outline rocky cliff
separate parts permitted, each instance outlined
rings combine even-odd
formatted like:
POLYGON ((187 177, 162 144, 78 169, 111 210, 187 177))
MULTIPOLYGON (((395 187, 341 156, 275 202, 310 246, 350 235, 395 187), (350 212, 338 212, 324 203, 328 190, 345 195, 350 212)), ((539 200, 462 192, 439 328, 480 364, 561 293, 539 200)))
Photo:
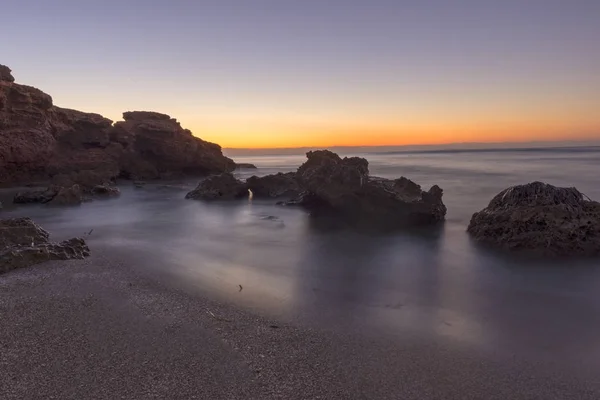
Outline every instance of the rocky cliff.
POLYGON ((8 67, 0 65, 0 184, 12 184, 51 179, 55 177, 82 173, 88 176, 98 176, 98 184, 119 177, 135 179, 150 179, 186 175, 200 175, 230 171, 235 168, 235 163, 223 155, 219 145, 199 139, 168 115, 144 111, 124 112, 122 121, 115 123, 101 115, 62 108, 53 105, 52 97, 36 88, 16 83, 8 67))

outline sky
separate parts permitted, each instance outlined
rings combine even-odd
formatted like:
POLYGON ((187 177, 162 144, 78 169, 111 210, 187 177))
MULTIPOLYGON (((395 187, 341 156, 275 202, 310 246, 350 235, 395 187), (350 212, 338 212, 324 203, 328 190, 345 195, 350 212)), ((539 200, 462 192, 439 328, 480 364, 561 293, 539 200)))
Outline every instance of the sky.
POLYGON ((55 105, 95 112, 117 121, 126 110, 149 110, 168 113, 198 136, 226 147, 269 147, 395 145, 552 140, 600 139, 600 0, 187 0, 3 0, 0 12, 0 63, 11 67, 17 82, 37 87, 53 96, 55 105))

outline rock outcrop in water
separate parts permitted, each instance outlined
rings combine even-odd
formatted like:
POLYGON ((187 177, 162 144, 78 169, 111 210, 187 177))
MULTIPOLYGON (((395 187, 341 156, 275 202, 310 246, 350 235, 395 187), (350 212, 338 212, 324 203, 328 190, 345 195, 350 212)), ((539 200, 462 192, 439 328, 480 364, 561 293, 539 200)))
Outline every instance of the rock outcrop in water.
POLYGON ((16 204, 24 204, 35 203, 66 206, 71 205, 78 205, 85 201, 91 200, 95 198, 105 198, 116 197, 120 195, 120 190, 116 187, 106 183, 98 185, 81 185, 77 183, 69 178, 62 180, 58 180, 61 184, 52 185, 43 190, 31 190, 19 192, 14 196, 13 202, 16 204))
POLYGON ((306 153, 308 160, 298 169, 297 176, 306 193, 295 203, 305 207, 318 214, 330 215, 334 213, 350 222, 354 222, 360 225, 389 228, 434 224, 445 219, 446 208, 442 201, 443 190, 435 185, 428 191, 423 191, 419 185, 404 177, 394 180, 373 177, 369 176, 368 160, 357 157, 340 158, 337 154, 325 150, 306 153))
POLYGON ((28 218, 14 218, 8 219, 0 220, 0 273, 15 269, 29 266, 51 260, 83 259, 84 257, 89 256, 89 249, 83 239, 75 238, 59 243, 55 243, 49 242, 49 233, 43 229, 28 218))
POLYGON ((591 256, 600 254, 600 203, 588 199, 575 188, 562 188, 539 182, 511 187, 501 192, 493 198, 487 207, 473 215, 467 230, 475 240, 500 249, 523 252, 547 256, 591 256))
POLYGON ((248 189, 250 189, 255 197, 271 198, 290 197, 288 198, 299 196, 303 190, 298 180, 296 173, 292 172, 288 173, 278 173, 261 177, 253 176, 247 179, 246 182, 248 189))
POLYGON ((246 197, 246 192, 249 188, 255 197, 287 197, 293 199, 282 204, 301 206, 311 211, 315 218, 331 217, 340 218, 346 222, 366 227, 389 228, 434 224, 445 219, 446 208, 442 201, 443 190, 435 185, 428 191, 423 191, 419 185, 403 177, 393 180, 369 176, 368 161, 358 157, 342 158, 328 150, 307 152, 307 161, 295 172, 248 178, 245 183, 236 179, 230 174, 215 175, 200 182, 198 188, 188 194, 186 198, 210 200, 221 199, 232 199, 246 197))
POLYGON ((188 175, 202 175, 231 171, 235 168, 235 163, 223 155, 220 146, 194 137, 189 130, 183 129, 177 121, 164 114, 143 111, 125 112, 122 121, 115 123, 101 115, 62 108, 53 105, 52 97, 36 88, 15 83, 10 68, 0 65, 0 184, 11 184, 62 179, 66 176, 71 178, 71 184, 77 184, 85 188, 104 184, 116 178, 149 179, 188 175))
POLYGON ((222 174, 210 176, 201 181, 197 187, 186 195, 186 199, 203 200, 232 200, 244 197, 248 198, 248 192, 246 184, 238 180, 230 173, 224 173, 222 174))

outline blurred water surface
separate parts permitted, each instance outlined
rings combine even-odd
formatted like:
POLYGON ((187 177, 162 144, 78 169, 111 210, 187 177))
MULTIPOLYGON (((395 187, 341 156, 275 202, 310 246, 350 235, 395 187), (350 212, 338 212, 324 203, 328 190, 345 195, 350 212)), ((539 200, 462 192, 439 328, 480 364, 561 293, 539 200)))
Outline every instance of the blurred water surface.
MULTIPOLYGON (((120 199, 96 201, 72 208, 20 207, 3 211, 4 216, 28 215, 34 218, 58 240, 94 230, 88 239, 92 250, 129 254, 132 261, 144 268, 166 272, 182 285, 273 314, 287 314, 303 320, 335 326, 355 326, 367 329, 386 329, 399 334, 410 332, 440 340, 450 340, 507 354, 522 354, 563 362, 600 364, 600 260, 551 263, 500 256, 473 245, 464 231, 472 213, 484 207, 494 195, 508 186, 539 180, 561 186, 575 186, 591 198, 600 200, 600 147, 581 148, 426 151, 360 154, 369 160, 371 174, 390 178, 405 176, 427 188, 436 183, 444 189, 444 201, 448 208, 447 221, 442 228, 381 236, 345 231, 324 231, 313 226, 303 210, 275 206, 273 201, 248 201, 213 203, 185 200, 183 195, 198 182, 180 182, 181 188, 150 184, 139 190, 124 182, 120 199)), ((240 178, 295 170, 304 161, 304 155, 271 156, 237 157, 235 161, 255 163, 260 169, 238 171, 240 178)))

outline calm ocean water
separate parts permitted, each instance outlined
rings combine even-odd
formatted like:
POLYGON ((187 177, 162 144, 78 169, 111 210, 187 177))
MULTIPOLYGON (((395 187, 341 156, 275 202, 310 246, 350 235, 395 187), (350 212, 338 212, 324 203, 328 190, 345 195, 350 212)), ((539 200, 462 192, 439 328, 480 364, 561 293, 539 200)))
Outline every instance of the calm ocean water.
MULTIPOLYGON (((561 186, 574 186, 591 198, 600 200, 600 147, 578 148, 428 151, 360 154, 369 160, 371 174, 390 178, 405 176, 428 188, 435 183, 443 187, 448 220, 441 230, 378 236, 349 232, 323 232, 311 225, 304 210, 274 206, 272 201, 205 203, 183 199, 187 189, 161 188, 154 184, 140 190, 123 183, 120 199, 92 202, 81 207, 58 209, 35 206, 3 211, 4 215, 29 215, 51 232, 56 240, 94 230, 88 239, 93 252, 120 255, 149 271, 162 271, 181 286, 276 315, 287 315, 309 323, 388 330, 399 334, 410 333, 467 344, 506 354, 531 354, 544 359, 598 365, 600 358, 600 260, 549 263, 501 256, 476 247, 464 232, 472 213, 484 207, 494 195, 508 186, 539 180, 561 186)), ((304 155, 235 157, 238 162, 252 162, 260 168, 256 171, 241 171, 240 176, 292 171, 304 161, 304 155)), ((191 189, 197 182, 185 182, 191 189)))

